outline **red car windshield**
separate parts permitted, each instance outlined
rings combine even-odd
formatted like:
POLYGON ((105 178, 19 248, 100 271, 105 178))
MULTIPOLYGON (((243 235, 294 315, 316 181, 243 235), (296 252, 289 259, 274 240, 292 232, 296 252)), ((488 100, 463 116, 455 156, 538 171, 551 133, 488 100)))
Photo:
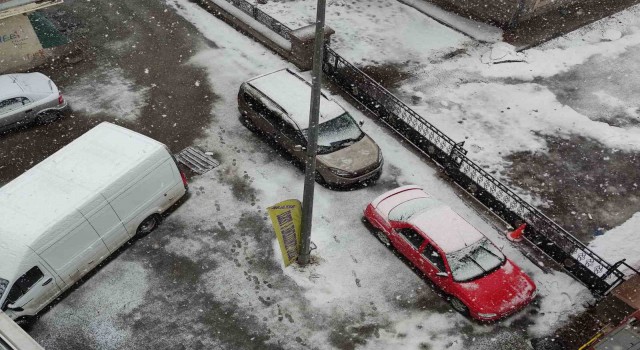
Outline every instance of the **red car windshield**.
POLYGON ((455 252, 447 254, 447 258, 451 271, 453 279, 458 282, 465 282, 473 280, 488 274, 496 269, 504 263, 506 259, 500 250, 492 244, 489 240, 485 238, 475 244, 455 252))

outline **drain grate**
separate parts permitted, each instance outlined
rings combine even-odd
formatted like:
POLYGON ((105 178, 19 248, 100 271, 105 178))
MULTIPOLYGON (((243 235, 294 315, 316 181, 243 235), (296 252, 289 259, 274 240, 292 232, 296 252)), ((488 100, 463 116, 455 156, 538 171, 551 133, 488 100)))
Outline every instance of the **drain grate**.
POLYGON ((193 171, 201 175, 219 166, 220 162, 215 159, 200 149, 195 147, 189 146, 181 151, 174 156, 178 162, 183 164, 193 171))

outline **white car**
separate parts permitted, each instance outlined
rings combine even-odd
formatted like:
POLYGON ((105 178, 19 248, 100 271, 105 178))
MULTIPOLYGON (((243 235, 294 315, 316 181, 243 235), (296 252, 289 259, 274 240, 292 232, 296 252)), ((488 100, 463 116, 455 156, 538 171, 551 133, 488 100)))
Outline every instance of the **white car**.
POLYGON ((63 111, 67 107, 67 103, 55 84, 46 76, 40 73, 24 73, 16 74, 0 75, 0 131, 4 131, 16 127, 34 122, 46 123, 60 117, 63 111))

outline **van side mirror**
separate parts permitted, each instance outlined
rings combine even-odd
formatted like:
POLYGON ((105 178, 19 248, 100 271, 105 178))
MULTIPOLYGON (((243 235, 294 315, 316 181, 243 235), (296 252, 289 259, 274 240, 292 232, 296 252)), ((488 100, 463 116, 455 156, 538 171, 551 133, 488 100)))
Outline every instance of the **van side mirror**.
POLYGON ((450 275, 446 272, 437 272, 436 275, 442 277, 447 277, 450 275))
POLYGON ((14 303, 7 305, 7 309, 12 311, 21 312, 25 310, 21 307, 16 306, 15 303, 14 303))
POLYGON ((366 122, 362 119, 358 121, 360 122, 358 123, 361 128, 364 124, 366 122))

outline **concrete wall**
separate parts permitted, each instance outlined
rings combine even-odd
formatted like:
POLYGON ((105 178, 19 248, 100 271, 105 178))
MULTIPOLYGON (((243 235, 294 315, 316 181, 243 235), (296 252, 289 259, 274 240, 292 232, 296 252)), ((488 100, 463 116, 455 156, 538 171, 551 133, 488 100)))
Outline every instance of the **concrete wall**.
POLYGON ((0 73, 19 71, 42 64, 46 59, 46 55, 28 18, 26 15, 18 15, 0 20, 0 73))

